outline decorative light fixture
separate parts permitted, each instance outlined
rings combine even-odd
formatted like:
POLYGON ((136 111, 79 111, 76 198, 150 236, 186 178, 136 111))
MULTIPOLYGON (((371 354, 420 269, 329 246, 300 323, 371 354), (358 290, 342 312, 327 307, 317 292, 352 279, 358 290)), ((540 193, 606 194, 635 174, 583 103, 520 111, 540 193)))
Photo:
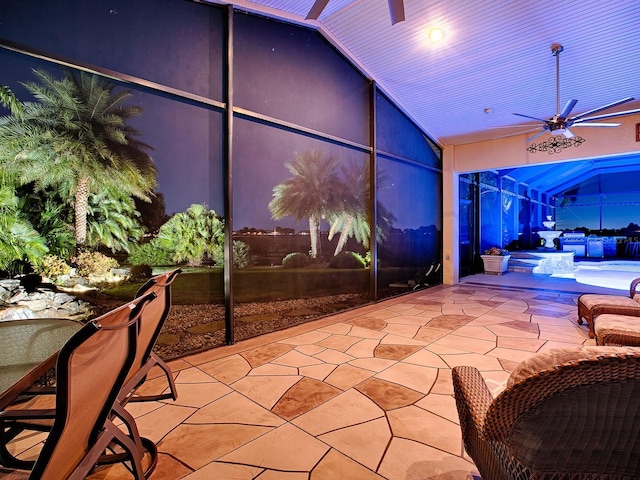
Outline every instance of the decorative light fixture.
POLYGON ((578 147, 584 143, 585 139, 579 136, 575 136, 571 138, 567 138, 561 135, 554 135, 544 142, 541 142, 537 144, 533 143, 526 149, 531 153, 536 153, 537 151, 546 152, 551 155, 552 154, 559 153, 564 149, 572 147, 578 147))

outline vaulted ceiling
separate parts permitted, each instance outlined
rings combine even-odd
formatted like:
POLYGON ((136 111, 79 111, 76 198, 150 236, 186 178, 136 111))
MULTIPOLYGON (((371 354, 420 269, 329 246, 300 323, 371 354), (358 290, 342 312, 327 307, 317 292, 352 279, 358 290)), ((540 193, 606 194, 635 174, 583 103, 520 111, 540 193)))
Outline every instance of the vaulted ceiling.
MULTIPOLYGON (((404 0, 405 21, 392 25, 387 0, 329 0, 317 21, 305 19, 315 0, 240 0, 231 2, 241 7, 282 17, 318 28, 367 72, 430 134, 442 145, 464 143, 511 134, 527 129, 499 128, 532 123, 513 112, 548 119, 556 113, 556 67, 551 45, 559 42, 565 48, 560 57, 560 87, 561 109, 570 98, 579 100, 573 113, 581 113, 630 96, 640 98, 640 4, 637 0, 526 0, 404 0), (430 29, 440 27, 445 35, 441 43, 429 43, 426 39, 430 29)), ((634 102, 610 111, 640 108, 640 102, 634 102)), ((582 127, 579 132, 583 137, 588 128, 582 127)))
MULTIPOLYGON (((368 75, 442 146, 461 144, 539 130, 537 124, 532 131, 529 119, 512 115, 519 113, 546 120, 557 113, 556 58, 550 49, 554 43, 565 47, 560 56, 560 110, 570 98, 579 100, 571 114, 579 114, 630 96, 640 98, 640 1, 636 0, 404 0, 405 21, 392 24, 388 0, 329 0, 316 21, 305 19, 316 2, 312 0, 239 0, 228 2, 209 1, 216 3, 231 3, 242 9, 315 27, 368 75), (441 42, 428 42, 427 37, 433 28, 441 28, 445 36, 441 42)), ((630 171, 640 169, 638 157, 592 160, 566 167, 560 176, 548 173, 549 166, 525 172, 511 171, 511 175, 559 192, 567 178, 586 178, 614 168, 630 171)), ((640 101, 634 101, 601 113, 640 108, 640 101)), ((589 127, 575 127, 575 133, 588 139, 589 127)))

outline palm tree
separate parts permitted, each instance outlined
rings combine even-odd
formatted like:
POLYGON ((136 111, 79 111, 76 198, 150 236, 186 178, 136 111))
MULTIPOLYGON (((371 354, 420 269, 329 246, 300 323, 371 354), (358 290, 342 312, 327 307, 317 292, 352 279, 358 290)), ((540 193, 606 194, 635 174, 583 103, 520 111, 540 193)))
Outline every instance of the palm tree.
POLYGON ((23 107, 20 101, 16 97, 10 88, 6 86, 0 85, 0 104, 10 109, 12 114, 17 117, 21 116, 23 112, 23 107))
POLYGON ((311 245, 311 257, 316 258, 321 252, 319 229, 321 220, 330 216, 343 209, 342 201, 338 193, 340 181, 337 172, 338 161, 335 157, 327 156, 318 151, 307 151, 300 153, 294 153, 295 160, 284 164, 293 176, 273 188, 273 197, 268 206, 274 220, 280 219, 286 216, 294 216, 297 220, 308 219, 311 245))
POLYGON ((369 247, 370 229, 369 216, 367 210, 370 189, 369 182, 369 169, 366 163, 360 169, 355 163, 341 169, 344 177, 340 184, 344 207, 343 211, 334 213, 329 219, 331 226, 328 239, 331 240, 336 233, 340 232, 340 236, 333 255, 338 255, 342 250, 348 238, 353 237, 367 249, 369 247))
POLYGON ((123 105, 131 94, 125 91, 115 92, 115 86, 96 76, 85 74, 67 74, 63 80, 56 80, 47 72, 35 70, 40 83, 24 83, 37 102, 25 102, 23 117, 10 116, 0 118, 0 163, 19 185, 33 182, 37 191, 51 186, 74 207, 74 233, 77 246, 83 248, 87 239, 87 214, 89 194, 118 190, 122 194, 147 200, 156 183, 156 172, 147 151, 150 147, 137 140, 138 131, 125 123, 141 112, 140 107, 123 105))

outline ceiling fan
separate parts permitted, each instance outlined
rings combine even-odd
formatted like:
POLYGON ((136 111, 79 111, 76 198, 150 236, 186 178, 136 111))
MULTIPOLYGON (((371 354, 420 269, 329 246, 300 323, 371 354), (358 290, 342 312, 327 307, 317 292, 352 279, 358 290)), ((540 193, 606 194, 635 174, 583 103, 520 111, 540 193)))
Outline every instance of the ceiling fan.
POLYGON ((552 44, 551 49, 553 54, 556 58, 556 114, 551 118, 547 120, 518 113, 514 113, 514 115, 542 122, 542 131, 527 139, 528 142, 547 132, 555 135, 562 134, 567 138, 572 138, 574 135, 569 128, 572 127, 616 127, 620 125, 619 123, 610 123, 594 122, 594 120, 600 120, 637 113, 640 113, 640 109, 630 110, 600 115, 590 116, 598 112, 629 102, 634 100, 634 97, 628 97, 620 100, 591 110, 571 117, 569 117, 578 100, 572 99, 567 102, 562 111, 560 111, 559 61, 559 55, 563 50, 563 46, 559 44, 552 44))
MULTIPOLYGON (((388 0, 388 2, 392 26, 405 20, 403 0, 388 0)), ((317 20, 329 1, 330 0, 316 0, 311 9, 305 18, 306 19, 317 20)))

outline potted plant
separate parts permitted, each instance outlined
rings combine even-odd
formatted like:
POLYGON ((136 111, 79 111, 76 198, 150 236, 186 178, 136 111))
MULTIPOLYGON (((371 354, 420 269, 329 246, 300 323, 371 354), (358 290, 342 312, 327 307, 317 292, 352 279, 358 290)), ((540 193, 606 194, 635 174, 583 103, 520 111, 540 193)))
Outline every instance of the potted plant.
POLYGON ((484 274, 501 275, 507 271, 510 255, 508 250, 497 247, 492 247, 489 249, 485 250, 481 256, 484 266, 484 274))

